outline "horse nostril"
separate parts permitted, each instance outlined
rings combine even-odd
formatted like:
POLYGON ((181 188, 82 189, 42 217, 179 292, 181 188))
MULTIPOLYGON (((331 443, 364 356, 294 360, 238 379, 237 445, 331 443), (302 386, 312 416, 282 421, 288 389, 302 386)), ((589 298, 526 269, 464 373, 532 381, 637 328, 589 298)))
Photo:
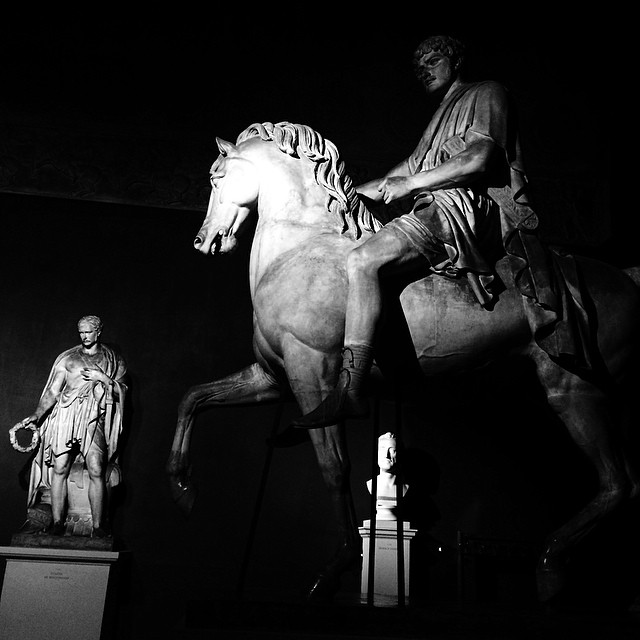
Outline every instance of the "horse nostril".
POLYGON ((199 233, 194 240, 193 245, 195 246, 193 247, 197 249, 203 244, 204 240, 204 239, 199 233))

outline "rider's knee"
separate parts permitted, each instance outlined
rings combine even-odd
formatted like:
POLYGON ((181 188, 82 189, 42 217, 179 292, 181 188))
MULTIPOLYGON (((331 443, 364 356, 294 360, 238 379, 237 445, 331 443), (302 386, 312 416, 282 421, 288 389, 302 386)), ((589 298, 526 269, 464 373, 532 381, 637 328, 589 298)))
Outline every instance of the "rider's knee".
POLYGON ((354 274, 358 274, 373 270, 377 270, 379 267, 379 254, 370 247, 367 246, 367 242, 350 251, 347 257, 347 271, 350 275, 354 274))

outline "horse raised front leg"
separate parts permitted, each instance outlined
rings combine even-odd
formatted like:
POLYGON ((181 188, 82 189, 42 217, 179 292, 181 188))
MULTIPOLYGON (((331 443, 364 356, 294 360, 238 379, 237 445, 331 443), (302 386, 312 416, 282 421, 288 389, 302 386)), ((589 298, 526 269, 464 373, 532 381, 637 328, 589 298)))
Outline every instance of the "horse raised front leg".
POLYGON ((250 405, 276 401, 282 396, 278 383, 257 362, 250 366, 224 378, 192 387, 185 393, 179 405, 177 424, 171 451, 166 467, 170 480, 170 485, 173 498, 185 516, 190 515, 196 495, 196 490, 190 478, 189 448, 195 418, 198 412, 214 406, 250 405))

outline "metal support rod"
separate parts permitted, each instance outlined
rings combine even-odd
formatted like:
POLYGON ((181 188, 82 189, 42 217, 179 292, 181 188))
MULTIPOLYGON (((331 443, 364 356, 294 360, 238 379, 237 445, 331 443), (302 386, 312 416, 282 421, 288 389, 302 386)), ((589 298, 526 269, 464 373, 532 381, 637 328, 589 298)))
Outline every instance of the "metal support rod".
MULTIPOLYGON (((397 521, 397 570, 398 592, 398 607, 404 607, 405 603, 405 582, 404 559, 404 521, 402 503, 404 497, 403 492, 404 484, 400 465, 400 473, 397 478, 396 487, 396 513, 398 514, 397 521)), ((402 430, 402 404, 400 392, 397 388, 395 405, 396 413, 395 419, 397 444, 401 442, 402 430)))
POLYGON ((379 426, 379 401, 378 397, 374 396, 373 425, 373 435, 372 476, 370 506, 369 547, 367 586, 367 605, 372 607, 374 603, 375 559, 376 519, 377 483, 378 467, 377 456, 378 448, 379 426))
MULTIPOLYGON (((255 538, 256 531, 263 500, 274 447, 268 446, 261 476, 260 483, 246 545, 239 578, 236 590, 237 598, 240 602, 244 596, 244 591, 250 556, 255 538)), ((271 430, 271 439, 276 435, 283 414, 285 401, 280 401, 277 406, 271 430)))

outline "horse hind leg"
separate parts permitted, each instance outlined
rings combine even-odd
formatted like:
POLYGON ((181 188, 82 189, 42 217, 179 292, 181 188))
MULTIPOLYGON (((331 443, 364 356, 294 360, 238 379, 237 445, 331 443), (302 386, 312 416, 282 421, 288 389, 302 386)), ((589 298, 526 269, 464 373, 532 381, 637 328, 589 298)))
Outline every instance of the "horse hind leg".
POLYGON ((628 462, 619 438, 615 417, 610 407, 611 399, 599 388, 547 361, 539 370, 540 379, 545 389, 549 404, 564 424, 573 440, 595 468, 598 478, 598 490, 595 496, 573 517, 547 538, 544 551, 539 560, 537 573, 539 597, 543 601, 547 601, 560 592, 564 586, 565 570, 564 566, 570 549, 581 540, 604 518, 615 510, 640 489, 637 479, 630 475, 628 462))

